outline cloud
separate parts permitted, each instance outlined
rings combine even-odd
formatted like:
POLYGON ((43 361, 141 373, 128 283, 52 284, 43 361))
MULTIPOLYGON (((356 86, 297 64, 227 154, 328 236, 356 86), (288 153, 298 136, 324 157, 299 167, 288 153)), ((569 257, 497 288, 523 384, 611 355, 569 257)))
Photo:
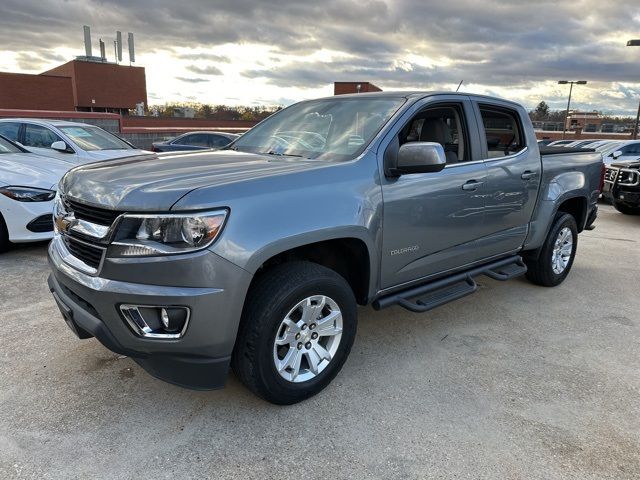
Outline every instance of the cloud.
POLYGON ((175 77, 176 79, 182 82, 191 83, 201 83, 208 82, 209 80, 201 78, 178 77, 177 77, 175 77))
MULTIPOLYGON (((82 24, 91 24, 94 41, 113 38, 116 30, 135 32, 137 52, 167 52, 175 62, 187 62, 177 74, 182 82, 197 83, 207 81, 202 78, 187 79, 186 72, 208 76, 221 87, 232 71, 238 71, 238 78, 251 83, 251 90, 259 89, 256 98, 269 90, 271 98, 293 98, 295 88, 300 95, 339 80, 371 81, 386 89, 442 89, 457 85, 460 80, 482 91, 519 92, 517 99, 532 102, 563 97, 567 93, 552 86, 559 79, 586 79, 590 83, 576 91, 576 101, 587 100, 596 105, 599 93, 619 89, 613 84, 635 84, 639 79, 640 48, 625 48, 625 41, 640 32, 637 0, 620 0, 613 4, 599 0, 582 0, 578 2, 477 0, 449 0, 445 2, 427 2, 423 0, 328 0, 324 2, 288 2, 284 0, 185 1, 163 0, 113 0, 107 5, 99 0, 4 0, 0 20, 0 49, 21 53, 16 65, 26 71, 36 70, 53 47, 75 48, 82 55, 82 24), (220 48, 232 44, 244 49, 253 44, 265 47, 250 63, 220 48), (315 59, 318 51, 335 52, 331 59, 315 59), (289 91, 276 93, 275 87, 289 91), (224 72, 217 64, 225 64, 224 72)), ((625 111, 633 111, 638 104, 633 97, 602 94, 603 110, 609 101, 625 111)))
POLYGON ((194 65, 190 65, 185 68, 191 72, 202 75, 222 75, 223 73, 221 69, 215 66, 211 65, 201 67, 194 65))

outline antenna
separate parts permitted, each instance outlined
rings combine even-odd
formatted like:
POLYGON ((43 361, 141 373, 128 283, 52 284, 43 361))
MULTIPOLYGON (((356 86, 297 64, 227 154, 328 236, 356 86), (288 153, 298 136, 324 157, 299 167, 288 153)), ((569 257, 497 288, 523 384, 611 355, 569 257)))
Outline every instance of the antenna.
POLYGON ((116 50, 116 56, 117 62, 122 62, 122 34, 119 30, 116 33, 116 45, 117 43, 116 50))
POLYGON ((133 33, 129 32, 128 35, 128 40, 129 56, 130 64, 135 62, 135 55, 134 38, 133 33))
POLYGON ((85 25, 83 27, 84 35, 84 39, 85 53, 86 57, 91 57, 92 55, 92 49, 91 40, 90 27, 85 25))
POLYGON ((461 80, 456 89, 455 92, 458 92, 464 80, 461 80))

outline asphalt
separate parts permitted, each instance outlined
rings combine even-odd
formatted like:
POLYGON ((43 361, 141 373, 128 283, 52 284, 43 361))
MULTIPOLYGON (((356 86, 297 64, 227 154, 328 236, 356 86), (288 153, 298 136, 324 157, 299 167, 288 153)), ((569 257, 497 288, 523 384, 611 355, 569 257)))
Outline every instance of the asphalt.
POLYGON ((502 283, 481 277, 478 293, 423 315, 394 308, 378 312, 361 307, 357 338, 349 360, 336 380, 321 394, 296 406, 277 407, 255 398, 231 374, 225 390, 194 393, 152 378, 129 359, 110 353, 94 340, 77 340, 64 324, 46 287, 47 266, 44 245, 20 247, 0 256, 0 478, 69 478, 158 479, 169 478, 305 479, 381 478, 636 479, 640 477, 640 301, 638 290, 640 217, 629 217, 603 205, 596 230, 581 234, 574 269, 563 285, 553 289, 534 286, 523 279, 502 283))

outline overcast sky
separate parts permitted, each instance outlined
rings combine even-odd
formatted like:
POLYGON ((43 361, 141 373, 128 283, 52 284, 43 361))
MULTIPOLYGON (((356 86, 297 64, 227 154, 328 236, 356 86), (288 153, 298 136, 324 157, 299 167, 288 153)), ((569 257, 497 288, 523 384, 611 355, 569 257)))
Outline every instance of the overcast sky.
POLYGON ((0 0, 0 71, 37 73, 84 54, 82 26, 87 23, 92 29, 94 55, 100 38, 106 41, 108 58, 113 61, 113 42, 116 30, 135 33, 136 65, 146 67, 149 104, 177 101, 255 105, 289 104, 303 99, 332 94, 332 81, 369 81, 385 89, 453 90, 464 79, 463 91, 494 94, 522 102, 530 108, 545 99, 553 109, 565 108, 568 86, 557 86, 557 79, 588 80, 590 84, 573 89, 576 107, 614 113, 635 114, 640 93, 640 47, 625 47, 627 39, 640 37, 640 0, 503 1, 461 0, 350 0, 336 1, 232 0, 228 1, 186 0, 0 0))

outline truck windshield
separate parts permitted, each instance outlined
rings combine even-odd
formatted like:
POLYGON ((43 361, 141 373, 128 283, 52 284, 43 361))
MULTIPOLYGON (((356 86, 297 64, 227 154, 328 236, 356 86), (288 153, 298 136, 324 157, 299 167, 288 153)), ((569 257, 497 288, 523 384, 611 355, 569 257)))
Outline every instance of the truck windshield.
POLYGON ((86 151, 105 150, 111 150, 132 149, 132 147, 117 137, 98 127, 86 126, 64 126, 58 128, 68 136, 81 148, 86 151))
POLYGON ((366 147, 377 133, 406 100, 402 97, 366 98, 336 98, 302 102, 293 105, 273 115, 243 135, 230 145, 231 149, 245 152, 300 157, 315 159, 347 160, 360 154, 366 147))

